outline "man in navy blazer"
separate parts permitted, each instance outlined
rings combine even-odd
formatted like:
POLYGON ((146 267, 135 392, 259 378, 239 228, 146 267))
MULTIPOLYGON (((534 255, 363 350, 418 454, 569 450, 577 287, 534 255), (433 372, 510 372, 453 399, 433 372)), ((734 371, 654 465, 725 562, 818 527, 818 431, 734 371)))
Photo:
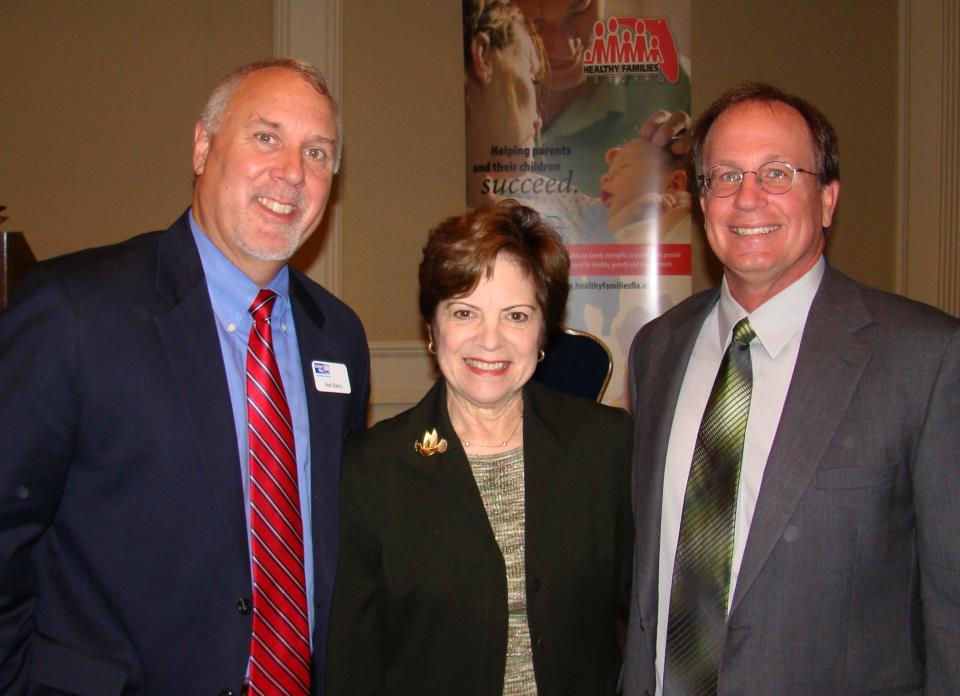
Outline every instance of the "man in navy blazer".
POLYGON ((812 105, 766 84, 735 87, 707 109, 695 125, 692 148, 709 244, 725 268, 722 286, 690 298, 638 332, 630 356, 636 425, 634 457, 635 568, 623 683, 624 696, 893 694, 957 695, 960 687, 960 322, 933 308, 856 283, 827 264, 822 254, 840 190, 836 135, 824 116, 812 105), (740 344, 753 378, 742 448, 727 449, 687 487, 696 444, 698 468, 711 436, 700 437, 700 423, 733 329, 745 317, 757 337, 740 344), (692 571, 713 549, 688 552, 690 540, 721 539, 704 520, 728 519, 733 529, 725 573, 717 562, 699 577, 692 571), (720 460, 738 462, 734 488, 697 488, 697 482, 712 478, 720 460), (703 502, 728 501, 703 515, 703 502), (725 496, 709 497, 703 490, 724 490, 725 496))
POLYGON ((319 694, 336 552, 339 472, 342 441, 364 428, 369 390, 369 359, 362 326, 349 307, 285 263, 321 222, 341 146, 337 108, 318 70, 295 60, 274 60, 240 68, 217 85, 196 127, 193 160, 196 178, 192 207, 167 230, 145 234, 114 246, 84 251, 38 264, 24 277, 0 322, 0 694, 240 694, 250 671, 252 588, 248 533, 249 493, 244 359, 252 320, 247 310, 262 287, 277 292, 271 322, 275 350, 292 417, 305 550, 304 559, 312 644, 311 691, 319 694))

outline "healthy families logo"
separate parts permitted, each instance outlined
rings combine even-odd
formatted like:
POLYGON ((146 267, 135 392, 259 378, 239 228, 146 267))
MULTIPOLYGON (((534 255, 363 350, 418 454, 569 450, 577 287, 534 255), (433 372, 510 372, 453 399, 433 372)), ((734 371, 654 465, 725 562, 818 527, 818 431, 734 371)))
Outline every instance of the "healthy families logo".
POLYGON ((669 83, 676 83, 679 76, 679 61, 675 43, 667 18, 611 17, 594 25, 594 38, 592 47, 584 53, 584 76, 642 76, 649 77, 660 75, 669 83))

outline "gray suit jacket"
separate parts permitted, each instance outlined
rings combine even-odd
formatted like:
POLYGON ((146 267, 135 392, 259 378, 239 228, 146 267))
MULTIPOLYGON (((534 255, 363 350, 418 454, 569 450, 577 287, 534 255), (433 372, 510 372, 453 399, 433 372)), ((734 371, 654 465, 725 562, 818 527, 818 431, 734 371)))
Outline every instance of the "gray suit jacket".
MULTIPOLYGON (((790 388, 767 463, 728 620, 719 676, 719 694, 808 695, 869 694, 960 694, 960 407, 960 322, 929 307, 860 285, 829 266, 810 310, 790 388)), ((679 391, 697 334, 719 291, 713 290, 691 298, 640 331, 630 356, 636 420, 634 459, 635 571, 624 679, 624 696, 654 694, 660 524, 665 454, 679 391)))

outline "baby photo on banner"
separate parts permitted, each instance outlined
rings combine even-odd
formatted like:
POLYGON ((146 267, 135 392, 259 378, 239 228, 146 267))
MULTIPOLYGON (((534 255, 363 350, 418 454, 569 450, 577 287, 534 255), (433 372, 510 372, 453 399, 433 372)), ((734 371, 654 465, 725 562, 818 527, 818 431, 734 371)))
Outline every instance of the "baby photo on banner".
POLYGON ((627 407, 626 356, 637 329, 691 294, 691 201, 687 180, 690 116, 690 0, 463 0, 466 119, 467 204, 475 207, 510 197, 538 210, 564 238, 571 256, 571 293, 564 325, 599 337, 613 355, 614 368, 603 402, 627 407))

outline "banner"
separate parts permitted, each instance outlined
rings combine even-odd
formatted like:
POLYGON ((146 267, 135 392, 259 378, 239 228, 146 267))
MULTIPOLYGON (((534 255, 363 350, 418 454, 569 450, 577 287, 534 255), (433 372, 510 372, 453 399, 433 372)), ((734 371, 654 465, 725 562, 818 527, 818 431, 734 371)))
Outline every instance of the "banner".
POLYGON ((614 369, 604 402, 627 406, 626 362, 631 340, 642 325, 691 294, 691 200, 687 185, 686 157, 689 144, 690 64, 680 47, 689 52, 689 0, 657 0, 657 15, 645 14, 645 0, 578 0, 473 0, 464 3, 464 28, 468 205, 476 206, 511 197, 538 210, 564 238, 571 255, 571 293, 564 324, 599 337, 613 354, 614 369))

